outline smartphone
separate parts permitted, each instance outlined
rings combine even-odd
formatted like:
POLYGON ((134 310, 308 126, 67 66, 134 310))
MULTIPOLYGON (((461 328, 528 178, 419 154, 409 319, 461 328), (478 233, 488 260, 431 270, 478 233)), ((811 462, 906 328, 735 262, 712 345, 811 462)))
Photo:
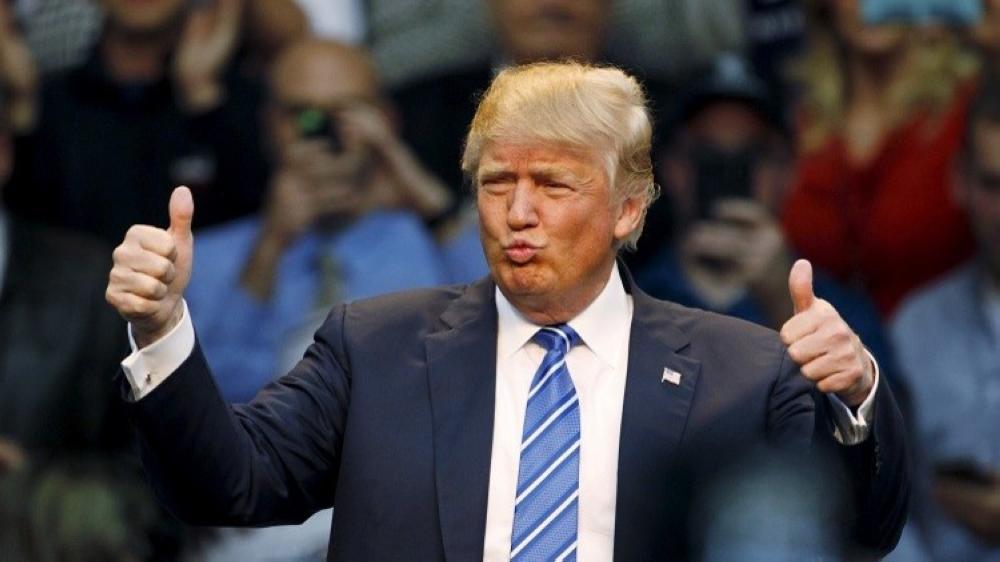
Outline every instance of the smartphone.
POLYGON ((861 0, 861 8, 862 18, 865 23, 873 25, 901 24, 910 25, 942 24, 957 26, 969 26, 977 23, 982 19, 984 10, 983 0, 861 0))
POLYGON ((305 108, 300 110, 296 116, 296 121, 300 139, 315 139, 326 140, 333 152, 342 152, 343 146, 337 125, 328 112, 315 108, 305 108))
POLYGON ((711 146, 698 146, 693 149, 693 158, 698 219, 712 219, 715 202, 720 199, 748 199, 753 197, 752 181, 758 158, 752 151, 747 150, 735 152, 722 150, 711 146))

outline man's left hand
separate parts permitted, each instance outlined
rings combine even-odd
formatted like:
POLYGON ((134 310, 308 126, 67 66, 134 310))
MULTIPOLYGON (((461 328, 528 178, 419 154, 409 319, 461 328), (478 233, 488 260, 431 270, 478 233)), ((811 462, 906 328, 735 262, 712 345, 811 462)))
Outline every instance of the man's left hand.
POLYGON ((793 266, 789 275, 789 287, 795 313, 782 327, 780 334, 791 358, 800 365, 801 373, 816 385, 819 390, 826 393, 834 393, 849 407, 858 407, 870 393, 875 381, 874 367, 859 338, 849 327, 830 303, 814 296, 812 266, 807 260, 798 260, 793 266))

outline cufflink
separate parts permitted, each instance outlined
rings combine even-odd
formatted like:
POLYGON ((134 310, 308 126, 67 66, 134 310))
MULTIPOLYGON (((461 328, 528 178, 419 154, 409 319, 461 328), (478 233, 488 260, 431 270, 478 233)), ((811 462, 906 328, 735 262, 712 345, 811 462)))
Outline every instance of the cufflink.
POLYGON ((682 374, 669 368, 664 368, 662 377, 661 382, 668 383, 679 386, 682 378, 682 374))

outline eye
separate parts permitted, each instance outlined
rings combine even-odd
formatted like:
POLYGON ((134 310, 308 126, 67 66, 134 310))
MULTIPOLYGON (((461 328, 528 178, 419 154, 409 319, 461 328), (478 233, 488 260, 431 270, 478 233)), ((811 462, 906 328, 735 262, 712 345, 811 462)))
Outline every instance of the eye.
POLYGON ((508 191, 514 183, 502 178, 486 178, 480 181, 480 189, 494 194, 508 191))
POLYGON ((548 192, 554 194, 560 194, 569 192, 573 189, 570 185, 560 182, 553 181, 549 181, 542 184, 542 187, 548 192))

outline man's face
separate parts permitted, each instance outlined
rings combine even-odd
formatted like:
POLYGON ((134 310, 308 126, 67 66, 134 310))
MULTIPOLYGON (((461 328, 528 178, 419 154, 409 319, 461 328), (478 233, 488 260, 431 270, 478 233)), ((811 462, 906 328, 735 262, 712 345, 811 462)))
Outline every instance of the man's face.
MULTIPOLYGON (((562 309, 577 313, 601 291, 606 283, 616 255, 616 241, 624 238, 635 229, 641 214, 641 205, 634 198, 616 206, 612 200, 603 158, 596 151, 533 142, 488 144, 483 152, 476 177, 482 245, 494 279, 506 297, 522 312, 562 309)), ((570 320, 554 316, 548 318, 542 313, 543 320, 553 322, 570 320)))
POLYGON ((585 60, 597 60, 603 49, 607 22, 610 16, 610 2, 606 0, 492 0, 491 6, 495 24, 508 53, 518 63, 523 63, 576 57, 585 60))
POLYGON ((184 13, 189 0, 101 0, 101 5, 108 19, 109 24, 120 30, 133 34, 140 35, 154 33, 160 33, 173 27, 179 20, 184 13))
POLYGON ((965 208, 982 255, 996 278, 1000 280, 1000 123, 990 122, 983 122, 974 128, 973 150, 970 161, 965 169, 958 195, 961 203, 965 208))

